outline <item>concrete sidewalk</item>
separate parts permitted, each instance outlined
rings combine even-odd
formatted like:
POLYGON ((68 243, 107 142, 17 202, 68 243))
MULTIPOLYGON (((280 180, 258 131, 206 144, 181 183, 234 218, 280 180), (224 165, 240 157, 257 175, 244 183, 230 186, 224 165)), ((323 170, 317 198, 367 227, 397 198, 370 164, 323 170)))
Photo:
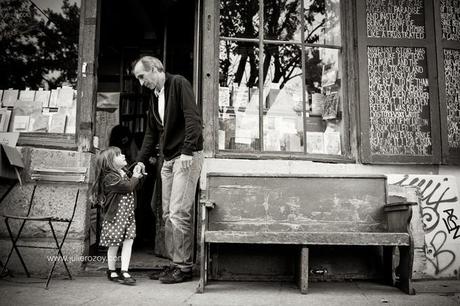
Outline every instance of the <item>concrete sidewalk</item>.
POLYGON ((203 294, 194 293, 198 282, 197 277, 192 281, 179 284, 167 285, 148 279, 144 273, 133 272, 138 282, 136 286, 130 287, 108 281, 103 275, 97 276, 77 275, 74 280, 69 280, 58 277, 53 278, 48 290, 44 290, 44 283, 42 279, 21 277, 9 277, 0 279, 0 305, 143 305, 284 305, 405 305, 425 305, 429 306, 452 305, 460 305, 460 281, 442 281, 416 282, 415 287, 418 292, 415 296, 406 295, 397 289, 372 282, 318 282, 310 284, 310 293, 302 296, 294 283, 264 282, 223 282, 211 281, 207 287, 207 291, 203 294))

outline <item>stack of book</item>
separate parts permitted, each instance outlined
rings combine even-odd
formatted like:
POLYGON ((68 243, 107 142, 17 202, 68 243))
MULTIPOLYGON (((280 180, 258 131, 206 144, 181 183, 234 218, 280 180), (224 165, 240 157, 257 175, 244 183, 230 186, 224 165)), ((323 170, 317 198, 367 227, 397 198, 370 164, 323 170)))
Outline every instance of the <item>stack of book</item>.
POLYGON ((0 90, 0 99, 2 107, 0 110, 0 132, 31 132, 54 133, 75 133, 75 126, 71 126, 66 123, 71 122, 71 124, 76 125, 76 118, 71 118, 72 116, 76 117, 76 110, 75 91, 72 87, 65 86, 51 90, 38 89, 37 91, 28 89, 22 90, 14 89, 0 90))

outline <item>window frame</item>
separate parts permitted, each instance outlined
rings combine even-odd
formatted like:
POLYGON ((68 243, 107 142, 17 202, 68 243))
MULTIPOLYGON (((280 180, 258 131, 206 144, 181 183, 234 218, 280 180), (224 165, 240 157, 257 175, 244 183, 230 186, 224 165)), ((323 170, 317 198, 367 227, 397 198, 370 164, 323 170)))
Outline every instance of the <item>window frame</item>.
POLYGON ((96 58, 98 43, 100 0, 93 1, 89 0, 81 0, 80 11, 78 53, 77 81, 76 116, 76 125, 75 134, 53 133, 38 133, 30 132, 20 133, 17 145, 41 148, 58 149, 74 151, 91 152, 93 149, 93 139, 95 124, 95 108, 96 86, 96 58), (85 72, 81 71, 83 66, 85 66, 85 72))
POLYGON ((436 58, 436 51, 433 12, 433 2, 429 0, 424 0, 425 16, 425 39, 368 38, 367 34, 366 11, 366 0, 356 0, 358 48, 359 66, 360 93, 359 97, 360 105, 360 126, 361 130, 360 135, 361 142, 360 147, 360 155, 362 163, 377 164, 439 164, 441 159, 441 141, 439 132, 440 128, 439 105, 437 76, 439 72, 436 62, 428 59, 436 58), (425 48, 426 52, 427 68, 427 77, 429 84, 430 105, 431 143, 432 154, 425 156, 405 155, 394 155, 372 154, 370 146, 370 120, 369 111, 368 61, 367 51, 368 47, 402 47, 407 48, 412 47, 425 48))
POLYGON ((435 26, 436 48, 437 67, 438 75, 439 102, 440 112, 440 126, 441 140, 442 162, 443 164, 456 165, 460 165, 460 149, 454 150, 451 152, 448 142, 447 110, 446 83, 445 79, 444 58, 444 49, 450 49, 455 50, 460 52, 460 41, 456 41, 444 40, 442 37, 442 24, 440 6, 441 5, 440 1, 436 1, 434 8, 434 22, 435 26))
MULTIPOLYGON (((350 122, 357 122, 350 119, 350 110, 349 99, 354 96, 355 78, 349 76, 355 69, 348 66, 351 61, 349 57, 354 46, 353 22, 345 22, 353 13, 352 4, 347 1, 340 1, 340 13, 341 45, 313 44, 303 42, 304 30, 301 31, 301 41, 291 41, 263 39, 263 31, 259 31, 259 37, 252 39, 225 37, 220 37, 220 1, 204 0, 204 23, 203 48, 208 55, 213 55, 214 62, 213 73, 203 73, 203 117, 205 124, 205 150, 208 156, 214 156, 220 158, 274 159, 293 159, 332 162, 354 162, 356 158, 356 151, 352 152, 350 144, 356 142, 354 135, 357 129, 356 125, 350 126, 350 122), (302 152, 263 151, 263 95, 259 95, 259 132, 260 144, 257 151, 219 150, 217 141, 218 111, 218 98, 219 86, 218 82, 219 68, 219 45, 221 41, 248 41, 259 45, 259 63, 264 61, 264 45, 273 45, 294 44, 301 47, 302 55, 302 79, 305 87, 305 48, 311 47, 339 49, 342 57, 341 70, 342 77, 341 81, 342 125, 342 155, 337 155, 307 153, 305 144, 302 152), (215 17, 212 31, 209 21, 213 12, 215 17), (212 106, 206 98, 211 96, 212 106), (206 49, 212 45, 212 50, 206 49), (213 89, 213 94, 208 93, 213 89), (206 136, 211 136, 208 140, 206 136), (213 82, 212 86, 209 82, 213 82)), ((258 89, 263 88, 263 71, 259 64, 259 80, 258 89)), ((303 134, 306 138, 306 116, 303 116, 303 134)), ((203 72, 210 70, 209 64, 203 61, 203 72)), ((263 0, 259 0, 259 12, 264 12, 263 0)), ((263 16, 259 20, 259 29, 263 29, 263 16)), ((298 0, 302 10, 304 6, 304 0, 298 0)), ((300 13, 302 25, 304 24, 304 16, 300 13)), ((304 99, 305 101, 305 90, 303 90, 304 99)))

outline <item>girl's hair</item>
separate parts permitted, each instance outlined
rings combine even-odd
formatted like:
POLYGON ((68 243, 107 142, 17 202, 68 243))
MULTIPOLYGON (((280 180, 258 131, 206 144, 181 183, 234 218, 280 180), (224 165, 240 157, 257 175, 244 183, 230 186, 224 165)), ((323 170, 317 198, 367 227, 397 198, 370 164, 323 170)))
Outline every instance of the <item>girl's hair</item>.
POLYGON ((115 179, 113 180, 121 180, 121 176, 118 170, 114 164, 114 158, 121 154, 121 149, 117 147, 111 146, 97 154, 96 159, 95 176, 95 180, 90 190, 90 201, 93 206, 105 206, 105 197, 104 193, 106 183, 114 184, 117 181, 111 182, 106 181, 108 174, 115 179))

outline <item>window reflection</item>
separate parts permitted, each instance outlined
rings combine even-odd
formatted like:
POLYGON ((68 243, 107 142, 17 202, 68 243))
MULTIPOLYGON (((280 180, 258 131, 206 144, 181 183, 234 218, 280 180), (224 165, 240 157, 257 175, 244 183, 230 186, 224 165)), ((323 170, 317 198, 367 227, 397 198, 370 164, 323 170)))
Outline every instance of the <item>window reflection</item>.
POLYGON ((341 57, 340 0, 262 0, 263 6, 257 13, 257 3, 253 0, 246 3, 247 7, 235 12, 236 1, 221 0, 221 35, 219 65, 219 150, 286 152, 303 152, 317 154, 341 155, 343 151, 344 131, 342 116, 341 85, 341 57), (263 37, 257 37, 259 14, 263 14, 264 26, 263 37), (262 39, 263 58, 258 66, 259 39, 262 39), (259 120, 263 120, 262 129, 259 133, 259 120), (259 134, 263 136, 263 146, 260 145, 259 134), (259 69, 264 81, 259 83, 259 69), (263 97, 259 100, 259 89, 263 97), (242 38, 251 38, 250 42, 242 38))
POLYGON ((340 45, 340 2, 339 0, 304 0, 304 17, 305 23, 304 28, 305 34, 305 43, 313 43, 333 45, 340 45))
POLYGON ((303 138, 303 113, 304 109, 303 100, 303 95, 301 57, 301 51, 298 45, 265 45, 265 62, 269 63, 264 71, 265 81, 263 90, 264 94, 264 151, 279 151, 302 152, 304 143, 303 138))
POLYGON ((257 38, 259 34, 259 9, 258 0, 249 0, 245 1, 235 0, 222 0, 220 3, 220 35, 223 37, 257 38))
POLYGON ((18 89, 27 87, 34 88, 42 87, 46 89, 55 88, 64 84, 76 87, 77 81, 78 43, 79 30, 80 0, 76 1, 16 0, 0 1, 0 13, 3 17, 3 21, 0 26, 0 49, 3 54, 0 58, 0 87, 5 88, 13 87, 18 89))
POLYGON ((264 39, 273 40, 285 40, 283 41, 291 40, 300 42, 301 38, 301 30, 300 1, 296 0, 266 0, 264 3, 264 39))
POLYGON ((340 155, 342 151, 343 133, 341 95, 341 58, 339 49, 317 48, 305 48, 305 59, 306 75, 305 79, 308 103, 307 108, 308 115, 306 119, 306 135, 307 153, 340 155))
POLYGON ((2 105, 1 112, 9 114, 11 121, 0 126, 0 131, 21 132, 41 132, 74 134, 76 126, 76 98, 80 9, 80 0, 2 0, 0 4, 0 14, 2 18, 0 25, 0 94, 2 105))
POLYGON ((257 86, 258 82, 258 54, 259 50, 254 43, 221 41, 220 46, 220 60, 219 109, 219 149, 236 149, 242 151, 250 151, 257 150, 259 146, 259 91, 257 86))

